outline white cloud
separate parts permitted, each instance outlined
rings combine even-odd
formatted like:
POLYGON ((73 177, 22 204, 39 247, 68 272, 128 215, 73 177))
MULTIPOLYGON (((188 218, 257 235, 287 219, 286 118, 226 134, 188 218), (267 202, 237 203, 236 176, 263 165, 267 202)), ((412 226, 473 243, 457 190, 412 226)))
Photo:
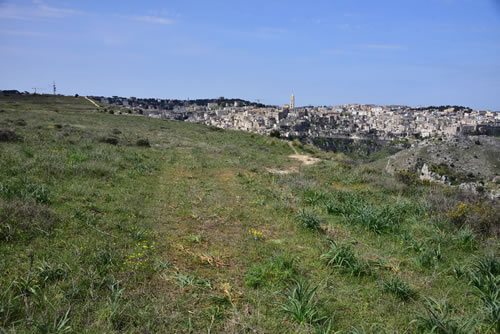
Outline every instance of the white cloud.
POLYGON ((166 18, 157 16, 133 16, 131 17, 133 20, 140 21, 149 23, 160 24, 171 24, 175 23, 175 21, 171 19, 166 18))
POLYGON ((0 18, 8 19, 25 20, 30 20, 38 18, 59 18, 79 14, 82 12, 67 8, 59 8, 48 6, 44 2, 39 0, 34 0, 32 6, 19 6, 15 4, 5 4, 0 7, 0 18))

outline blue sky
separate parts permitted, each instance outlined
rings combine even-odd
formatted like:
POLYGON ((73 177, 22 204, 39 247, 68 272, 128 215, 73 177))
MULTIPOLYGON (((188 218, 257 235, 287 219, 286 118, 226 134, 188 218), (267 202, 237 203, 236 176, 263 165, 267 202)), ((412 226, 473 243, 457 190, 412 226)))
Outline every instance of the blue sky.
POLYGON ((0 1, 0 89, 32 90, 36 86, 50 93, 50 83, 55 79, 59 93, 68 94, 172 98, 237 97, 272 104, 286 104, 292 91, 296 96, 296 105, 334 105, 348 103, 427 105, 458 104, 480 109, 500 110, 500 0, 316 0, 302 1, 286 0, 138 1, 84 1, 50 0, 0 1))

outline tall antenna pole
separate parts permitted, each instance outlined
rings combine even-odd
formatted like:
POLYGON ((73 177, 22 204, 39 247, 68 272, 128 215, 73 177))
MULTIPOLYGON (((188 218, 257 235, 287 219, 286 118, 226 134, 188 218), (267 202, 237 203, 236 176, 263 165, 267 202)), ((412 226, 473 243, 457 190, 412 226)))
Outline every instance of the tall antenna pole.
POLYGON ((54 80, 53 83, 53 95, 56 95, 56 85, 54 80))

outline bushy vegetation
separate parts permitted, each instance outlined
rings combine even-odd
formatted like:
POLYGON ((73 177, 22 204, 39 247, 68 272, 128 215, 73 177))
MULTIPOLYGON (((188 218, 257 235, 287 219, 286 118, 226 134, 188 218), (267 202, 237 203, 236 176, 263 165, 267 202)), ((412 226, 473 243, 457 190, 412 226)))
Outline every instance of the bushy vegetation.
POLYGON ((0 128, 9 139, 0 143, 0 333, 43 332, 168 333, 335 333, 492 333, 499 332, 500 286, 498 202, 439 185, 419 182, 412 174, 391 177, 376 167, 295 142, 297 151, 322 159, 316 165, 304 166, 287 156, 293 153, 287 142, 280 139, 186 123, 142 118, 111 106, 98 110, 82 97, 0 97, 0 128))

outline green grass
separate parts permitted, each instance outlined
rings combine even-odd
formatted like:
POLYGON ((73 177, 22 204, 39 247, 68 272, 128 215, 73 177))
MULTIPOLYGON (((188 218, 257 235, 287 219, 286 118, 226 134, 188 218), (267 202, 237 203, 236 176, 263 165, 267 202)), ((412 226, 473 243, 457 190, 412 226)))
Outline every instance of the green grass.
POLYGON ((383 283, 383 287, 384 291, 391 293, 403 301, 407 301, 416 296, 417 292, 406 282, 398 277, 393 277, 389 280, 385 280, 383 283))
POLYGON ((83 98, 40 96, 0 97, 0 128, 12 130, 24 139, 0 144, 0 332, 15 333, 97 332, 116 333, 128 332, 211 333, 257 332, 280 333, 374 332, 379 333, 430 332, 436 324, 445 323, 448 332, 493 333, 498 329, 498 239, 494 234, 484 235, 472 225, 458 227, 447 219, 447 209, 438 205, 455 199, 438 185, 405 184, 374 168, 336 161, 346 156, 324 153, 306 146, 297 148, 323 160, 308 168, 287 157, 293 151, 280 139, 180 122, 155 120, 132 115, 114 115, 96 108, 83 98), (266 168, 285 169, 295 166, 300 172, 283 176, 269 173, 266 168))

